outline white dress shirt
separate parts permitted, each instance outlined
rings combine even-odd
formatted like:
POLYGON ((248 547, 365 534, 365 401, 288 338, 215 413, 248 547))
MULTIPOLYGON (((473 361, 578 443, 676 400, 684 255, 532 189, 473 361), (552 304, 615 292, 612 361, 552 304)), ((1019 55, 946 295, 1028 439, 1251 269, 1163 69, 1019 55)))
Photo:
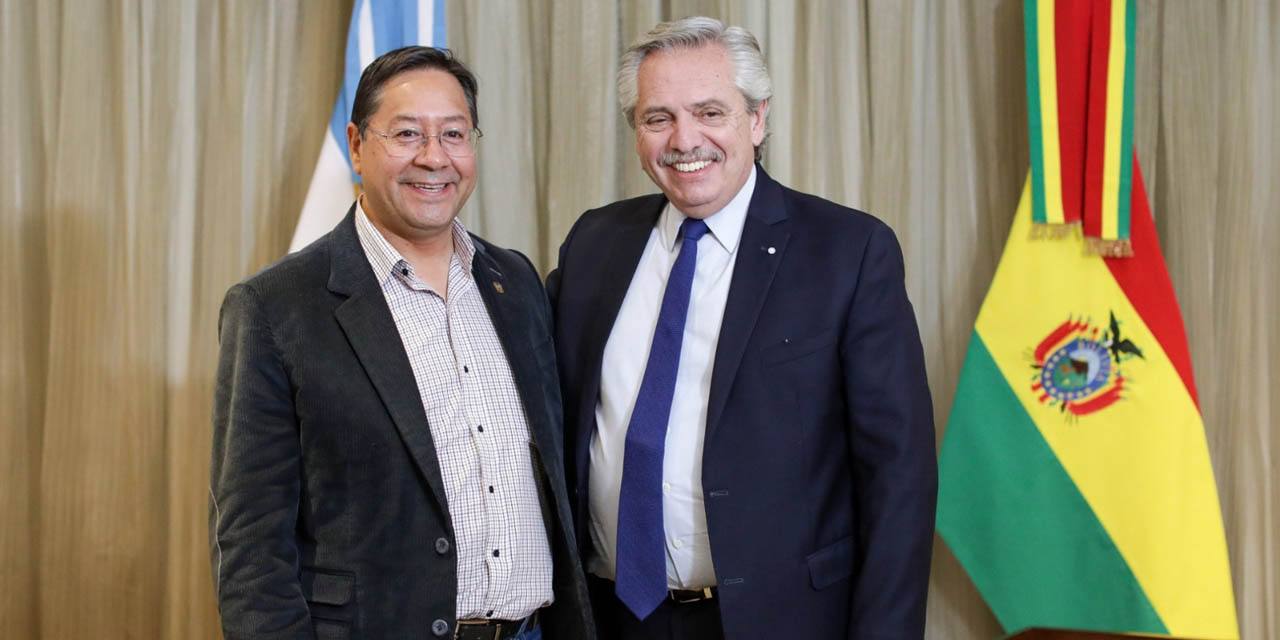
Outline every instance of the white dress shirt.
MULTIPOLYGON (((506 356, 470 270, 475 248, 464 228, 455 219, 452 231, 453 249, 445 298, 416 276, 413 267, 384 239, 358 203, 355 214, 358 237, 387 302, 411 366, 423 405, 438 461, 455 536, 457 575, 456 615, 460 619, 488 618, 517 620, 552 602, 552 559, 533 471, 528 422, 506 356)), ((434 556, 436 540, 422 539, 422 554, 434 556)))
MULTIPOLYGON (((693 589, 716 585, 706 522, 701 478, 703 445, 713 364, 739 243, 757 176, 754 166, 745 184, 725 208, 705 219, 709 232, 700 239, 669 422, 666 434, 662 484, 668 588, 693 589)), ((680 250, 679 229, 686 216, 668 202, 651 233, 610 334, 603 355, 600 396, 596 409, 596 429, 590 448, 590 529, 595 555, 588 559, 588 571, 606 579, 615 579, 618 505, 622 476, 626 434, 646 366, 668 277, 680 250)))

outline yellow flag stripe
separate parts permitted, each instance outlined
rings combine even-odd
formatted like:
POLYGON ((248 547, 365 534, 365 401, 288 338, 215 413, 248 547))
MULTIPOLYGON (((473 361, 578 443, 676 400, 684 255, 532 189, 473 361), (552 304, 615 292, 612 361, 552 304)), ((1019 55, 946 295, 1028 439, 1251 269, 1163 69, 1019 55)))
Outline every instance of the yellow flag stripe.
POLYGON ((1106 116, 1104 147, 1104 162, 1101 219, 1101 237, 1105 239, 1119 238, 1118 213, 1121 176, 1121 163, 1129 159, 1129 151, 1122 148, 1127 45, 1126 38, 1126 11, 1127 3, 1123 0, 1112 0, 1111 5, 1111 17, 1108 56, 1106 116))

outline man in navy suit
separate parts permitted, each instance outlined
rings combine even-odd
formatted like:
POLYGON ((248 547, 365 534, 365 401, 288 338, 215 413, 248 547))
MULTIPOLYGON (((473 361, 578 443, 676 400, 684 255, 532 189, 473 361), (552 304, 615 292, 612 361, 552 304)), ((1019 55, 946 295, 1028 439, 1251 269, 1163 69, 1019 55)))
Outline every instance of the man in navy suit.
POLYGON ((635 130, 638 157, 662 194, 626 200, 584 213, 568 235, 548 283, 556 321, 556 345, 565 405, 567 474, 576 527, 601 638, 920 638, 923 634, 937 483, 932 410, 918 331, 905 289, 902 255, 892 230, 873 216, 782 187, 758 163, 771 94, 768 72, 754 36, 709 18, 690 18, 658 25, 623 55, 618 82, 623 114, 635 130))

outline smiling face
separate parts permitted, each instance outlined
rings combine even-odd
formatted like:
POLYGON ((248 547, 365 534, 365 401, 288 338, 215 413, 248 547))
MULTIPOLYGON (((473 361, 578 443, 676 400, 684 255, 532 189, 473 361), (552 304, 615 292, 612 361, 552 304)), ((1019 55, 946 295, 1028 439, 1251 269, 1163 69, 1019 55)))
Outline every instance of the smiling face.
POLYGON ((683 48, 652 53, 641 64, 637 78, 636 130, 638 154, 645 171, 680 211, 693 218, 705 218, 721 210, 745 184, 754 163, 754 148, 764 140, 767 100, 752 112, 747 109, 746 100, 735 84, 730 57, 721 46, 712 44, 696 48, 683 48))
POLYGON ((363 207, 372 222, 380 229, 412 242, 449 232, 454 219, 473 190, 476 182, 476 156, 456 157, 448 155, 434 136, 416 155, 398 158, 389 153, 391 143, 372 131, 388 132, 412 127, 433 136, 446 129, 469 129, 473 126, 462 86, 453 75, 443 70, 429 68, 409 71, 393 76, 381 88, 377 109, 369 119, 369 130, 361 137, 355 124, 348 124, 347 133, 353 170, 363 178, 363 207))

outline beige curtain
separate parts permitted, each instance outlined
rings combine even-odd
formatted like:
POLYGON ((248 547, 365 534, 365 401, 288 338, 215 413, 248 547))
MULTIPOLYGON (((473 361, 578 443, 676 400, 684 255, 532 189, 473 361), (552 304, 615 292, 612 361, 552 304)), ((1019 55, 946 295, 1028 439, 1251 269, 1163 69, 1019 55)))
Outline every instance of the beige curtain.
MULTIPOLYGON (((0 638, 218 638, 205 538, 209 420, 218 305, 227 286, 276 259, 288 246, 337 88, 350 3, 169 0, 0 1, 0 223, 0 638)), ((1027 168, 1021 0, 637 1, 562 0, 449 2, 449 42, 481 77, 480 114, 485 133, 480 185, 463 215, 468 226, 551 267, 561 238, 582 209, 653 189, 634 158, 632 135, 617 114, 612 78, 619 50, 657 20, 702 12, 748 27, 762 40, 776 87, 765 166, 783 183, 873 212, 896 228, 906 253, 908 285, 923 333, 940 436, 977 310, 999 257, 1027 168)), ((1168 265, 1184 313, 1228 539, 1242 638, 1280 638, 1280 226, 1280 0, 1143 0, 1140 4, 1136 141, 1168 265)), ((936 544, 927 636, 930 640, 991 638, 1000 630, 944 544, 936 544)))

